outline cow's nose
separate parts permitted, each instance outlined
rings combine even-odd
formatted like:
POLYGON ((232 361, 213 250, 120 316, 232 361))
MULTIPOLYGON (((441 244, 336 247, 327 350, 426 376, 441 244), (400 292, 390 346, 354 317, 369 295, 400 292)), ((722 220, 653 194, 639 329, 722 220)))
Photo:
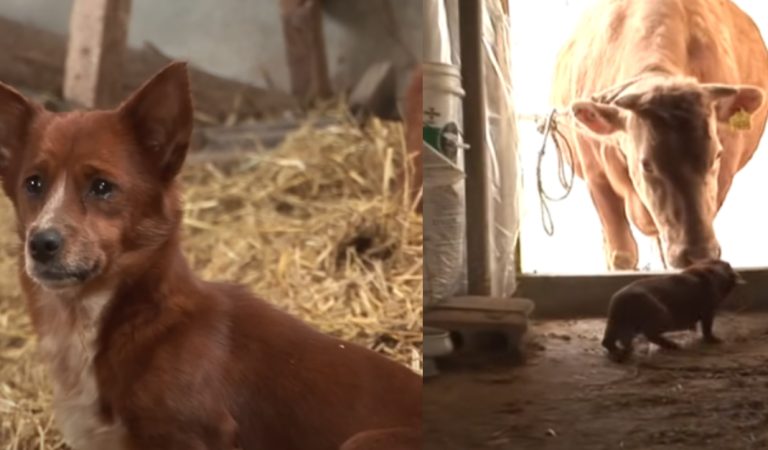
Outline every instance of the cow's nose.
POLYGON ((46 263, 51 261, 59 252, 63 245, 63 238, 60 232, 53 228, 49 228, 34 233, 29 240, 29 250, 30 254, 34 260, 40 263, 46 263))
POLYGON ((695 246, 682 248, 678 254, 673 259, 674 261, 673 266, 683 268, 700 261, 714 259, 719 259, 721 255, 721 247, 717 244, 706 246, 695 246))

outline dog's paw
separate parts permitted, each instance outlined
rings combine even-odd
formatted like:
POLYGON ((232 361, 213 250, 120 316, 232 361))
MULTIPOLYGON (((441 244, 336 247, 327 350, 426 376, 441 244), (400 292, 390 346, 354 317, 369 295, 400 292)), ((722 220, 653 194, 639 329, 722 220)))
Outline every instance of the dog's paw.
POLYGON ((711 345, 715 345, 720 344, 724 341, 722 339, 715 336, 706 336, 701 340, 705 343, 711 345))
POLYGON ((625 363, 631 358, 632 352, 631 350, 628 351, 624 349, 618 349, 615 351, 611 351, 607 352, 608 359, 615 363, 625 363))

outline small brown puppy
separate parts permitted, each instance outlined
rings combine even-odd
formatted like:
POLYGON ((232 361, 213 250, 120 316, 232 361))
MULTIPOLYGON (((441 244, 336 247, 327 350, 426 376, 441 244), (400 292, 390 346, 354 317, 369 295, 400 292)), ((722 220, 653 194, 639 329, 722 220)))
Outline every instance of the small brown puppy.
POLYGON ((693 265, 679 273, 654 277, 636 281, 626 286, 614 294, 610 302, 606 327, 602 344, 617 360, 622 361, 631 354, 633 338, 642 333, 649 341, 667 349, 679 349, 678 344, 662 336, 665 332, 696 329, 696 324, 701 321, 701 330, 704 342, 715 343, 721 341, 712 332, 713 319, 716 311, 726 297, 730 294, 737 284, 743 284, 744 280, 734 270, 729 263, 719 260, 708 260, 693 265), (616 345, 617 341, 621 344, 621 349, 616 345))

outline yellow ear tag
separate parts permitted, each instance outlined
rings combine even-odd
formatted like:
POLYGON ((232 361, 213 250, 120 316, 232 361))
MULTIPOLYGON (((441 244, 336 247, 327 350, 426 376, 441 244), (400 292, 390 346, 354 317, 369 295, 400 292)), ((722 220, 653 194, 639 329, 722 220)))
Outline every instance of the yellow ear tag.
POLYGON ((751 127, 751 115, 742 109, 731 116, 729 120, 729 123, 732 130, 749 130, 751 127))

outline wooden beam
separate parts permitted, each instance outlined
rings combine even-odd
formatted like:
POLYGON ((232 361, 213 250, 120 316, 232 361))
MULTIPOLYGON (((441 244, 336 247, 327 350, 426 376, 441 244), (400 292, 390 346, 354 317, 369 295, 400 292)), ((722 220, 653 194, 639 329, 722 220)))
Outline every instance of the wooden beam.
MULTIPOLYGON (((592 317, 605 317, 611 296, 621 288, 636 280, 663 274, 668 272, 634 272, 626 271, 597 275, 544 275, 524 274, 518 276, 518 289, 514 295, 531 299, 536 306, 532 316, 536 319, 568 319, 592 317)), ((723 310, 768 310, 768 298, 765 294, 768 290, 768 269, 760 268, 736 269, 748 283, 738 287, 724 306, 723 310)))
POLYGON ((302 101, 309 101, 316 98, 328 97, 332 93, 330 85, 322 23, 322 13, 320 0, 281 0, 282 23, 288 64, 290 72, 291 86, 292 93, 302 101))
POLYGON ((112 107, 120 100, 124 58, 130 14, 131 0, 75 0, 71 14, 63 91, 65 99, 90 108, 112 107))
MULTIPOLYGON (((0 81, 21 89, 29 89, 25 94, 57 110, 75 108, 74 102, 62 102, 62 85, 67 49, 67 37, 32 26, 9 20, 0 16, 0 81)), ((244 120, 251 118, 259 120, 296 111, 298 104, 292 95, 280 91, 262 88, 245 83, 217 76, 202 70, 194 65, 189 65, 189 71, 196 118, 202 124, 223 123, 233 114, 244 120)), ((147 41, 142 48, 127 48, 124 59, 121 88, 121 99, 126 97, 160 69, 173 60, 147 41)))

